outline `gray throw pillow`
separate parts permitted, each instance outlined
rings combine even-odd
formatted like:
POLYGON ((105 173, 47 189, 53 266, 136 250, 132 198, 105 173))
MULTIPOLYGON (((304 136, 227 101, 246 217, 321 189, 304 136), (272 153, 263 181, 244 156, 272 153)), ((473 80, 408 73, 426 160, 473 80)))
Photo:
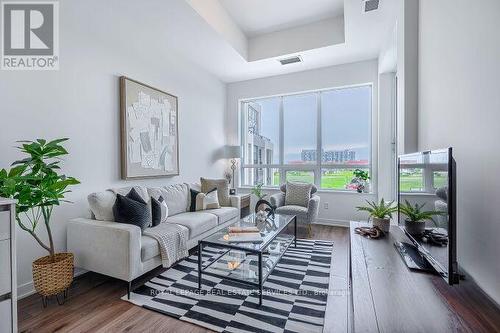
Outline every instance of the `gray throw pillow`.
POLYGON ((227 179, 212 179, 200 178, 201 186, 201 192, 207 193, 208 192, 215 188, 217 189, 218 199, 220 206, 224 206, 228 207, 232 205, 230 203, 229 190, 229 185, 227 179))
POLYGON ((286 184, 285 201, 285 205, 296 205, 298 206, 307 207, 309 200, 311 196, 312 184, 308 183, 291 182, 287 182, 286 184))
MULTIPOLYGON (((313 184, 312 183, 311 195, 317 192, 317 187, 313 184)), ((281 192, 285 193, 286 191, 286 182, 284 185, 283 183, 280 187, 281 192)))

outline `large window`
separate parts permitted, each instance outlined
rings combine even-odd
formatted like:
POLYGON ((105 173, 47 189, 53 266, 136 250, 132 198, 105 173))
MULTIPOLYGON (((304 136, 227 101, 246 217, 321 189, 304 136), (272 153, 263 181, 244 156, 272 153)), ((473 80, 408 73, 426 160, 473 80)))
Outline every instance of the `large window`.
POLYGON ((371 133, 372 89, 371 84, 353 87, 325 90, 308 93, 281 96, 243 101, 241 105, 241 142, 243 154, 241 169, 241 185, 252 186, 260 183, 268 187, 276 186, 288 180, 310 182, 323 189, 350 190, 354 169, 362 169, 371 173, 371 133))

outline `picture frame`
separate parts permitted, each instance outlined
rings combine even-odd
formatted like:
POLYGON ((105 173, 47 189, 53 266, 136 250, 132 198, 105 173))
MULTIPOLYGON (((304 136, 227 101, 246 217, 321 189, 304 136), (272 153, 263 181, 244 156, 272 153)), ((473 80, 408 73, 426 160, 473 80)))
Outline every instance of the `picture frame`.
POLYGON ((177 96, 124 76, 119 77, 120 85, 120 125, 121 147, 121 178, 125 180, 136 179, 169 177, 179 175, 179 146, 178 123, 178 100, 177 96))

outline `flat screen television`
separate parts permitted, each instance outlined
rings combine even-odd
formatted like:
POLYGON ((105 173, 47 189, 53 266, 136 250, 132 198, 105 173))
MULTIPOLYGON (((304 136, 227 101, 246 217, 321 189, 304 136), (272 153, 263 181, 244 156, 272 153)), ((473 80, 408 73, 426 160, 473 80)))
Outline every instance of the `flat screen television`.
POLYGON ((447 149, 435 150, 403 155, 398 157, 398 201, 399 207, 398 216, 398 223, 412 243, 400 242, 394 244, 410 269, 427 270, 441 275, 450 285, 458 282, 456 250, 456 165, 452 152, 452 147, 447 149), (409 204, 414 207, 418 206, 421 211, 431 211, 438 212, 422 222, 412 222, 400 206, 409 204))

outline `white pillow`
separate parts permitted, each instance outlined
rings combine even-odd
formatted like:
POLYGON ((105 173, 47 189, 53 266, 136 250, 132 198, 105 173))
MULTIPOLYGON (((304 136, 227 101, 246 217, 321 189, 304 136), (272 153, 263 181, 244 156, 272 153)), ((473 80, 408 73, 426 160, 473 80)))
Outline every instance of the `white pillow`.
POLYGON ((204 210, 209 209, 216 209, 220 208, 218 197, 217 189, 213 189, 207 193, 203 193, 203 192, 197 194, 196 199, 196 211, 204 210))

